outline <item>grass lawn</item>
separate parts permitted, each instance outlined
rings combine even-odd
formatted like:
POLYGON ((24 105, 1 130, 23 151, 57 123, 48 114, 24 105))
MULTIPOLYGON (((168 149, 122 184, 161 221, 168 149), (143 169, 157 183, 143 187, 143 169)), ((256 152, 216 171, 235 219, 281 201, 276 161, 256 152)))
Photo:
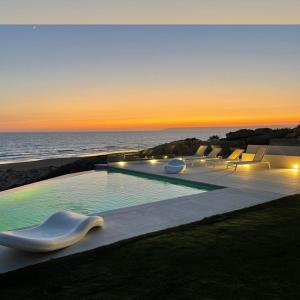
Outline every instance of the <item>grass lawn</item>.
POLYGON ((0 276, 0 299, 130 299, 226 299, 300 299, 300 195, 274 201, 270 203, 228 214, 211 218, 204 221, 103 248, 42 264, 0 276))

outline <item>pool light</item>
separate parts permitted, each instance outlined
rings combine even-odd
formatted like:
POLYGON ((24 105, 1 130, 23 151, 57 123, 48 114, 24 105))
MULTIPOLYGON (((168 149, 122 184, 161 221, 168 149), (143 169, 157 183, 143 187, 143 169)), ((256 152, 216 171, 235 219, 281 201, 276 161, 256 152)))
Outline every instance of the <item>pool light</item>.
POLYGON ((294 170, 298 170, 299 169, 299 165, 298 164, 294 164, 293 167, 294 170))
POLYGON ((126 164, 126 162, 124 161, 119 161, 118 164, 120 166, 125 166, 126 164))

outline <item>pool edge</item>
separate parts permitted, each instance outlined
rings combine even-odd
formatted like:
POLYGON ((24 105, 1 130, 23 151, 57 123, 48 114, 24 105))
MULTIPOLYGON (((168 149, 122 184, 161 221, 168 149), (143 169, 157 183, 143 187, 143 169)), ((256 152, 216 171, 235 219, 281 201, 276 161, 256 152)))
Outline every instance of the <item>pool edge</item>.
POLYGON ((157 180, 163 180, 172 184, 176 184, 194 188, 210 191, 218 190, 228 188, 225 186, 217 185, 208 183, 200 182, 195 181, 186 179, 178 178, 174 178, 169 176, 158 174, 149 173, 149 172, 138 171, 130 169, 120 168, 115 166, 107 165, 104 167, 106 168, 98 169, 99 170, 116 171, 116 172, 123 173, 129 175, 134 175, 145 178, 157 180))

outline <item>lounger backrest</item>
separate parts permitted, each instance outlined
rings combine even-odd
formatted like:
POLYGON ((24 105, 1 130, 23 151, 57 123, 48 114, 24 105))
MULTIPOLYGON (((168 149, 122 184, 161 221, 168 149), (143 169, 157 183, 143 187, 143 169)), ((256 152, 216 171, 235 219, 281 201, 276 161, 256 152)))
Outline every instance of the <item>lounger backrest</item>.
POLYGON ((261 162, 264 156, 267 149, 265 147, 261 147, 260 149, 259 147, 253 159, 253 161, 257 162, 261 162))
POLYGON ((195 156, 204 156, 205 154, 205 152, 208 146, 206 145, 200 145, 198 149, 195 154, 195 156))
POLYGON ((228 157, 229 160, 235 160, 239 158, 241 154, 246 150, 242 149, 235 149, 228 157))
POLYGON ((207 156, 209 158, 214 158, 218 156, 218 155, 222 150, 223 149, 219 147, 215 147, 207 156))

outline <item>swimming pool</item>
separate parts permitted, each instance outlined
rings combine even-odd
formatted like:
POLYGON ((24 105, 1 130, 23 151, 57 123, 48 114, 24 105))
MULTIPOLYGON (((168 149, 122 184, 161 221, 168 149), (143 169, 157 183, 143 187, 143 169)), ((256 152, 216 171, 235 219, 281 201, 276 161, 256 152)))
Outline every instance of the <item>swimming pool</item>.
POLYGON ((172 198, 206 192, 211 189, 211 186, 206 189, 203 184, 198 186, 194 184, 190 187, 188 183, 173 182, 166 179, 159 178, 159 180, 115 172, 101 171, 91 171, 60 178, 56 178, 16 189, 0 193, 0 231, 24 227, 40 223, 44 221, 48 216, 58 211, 66 210, 88 214, 116 209, 135 205, 164 200, 172 198))

